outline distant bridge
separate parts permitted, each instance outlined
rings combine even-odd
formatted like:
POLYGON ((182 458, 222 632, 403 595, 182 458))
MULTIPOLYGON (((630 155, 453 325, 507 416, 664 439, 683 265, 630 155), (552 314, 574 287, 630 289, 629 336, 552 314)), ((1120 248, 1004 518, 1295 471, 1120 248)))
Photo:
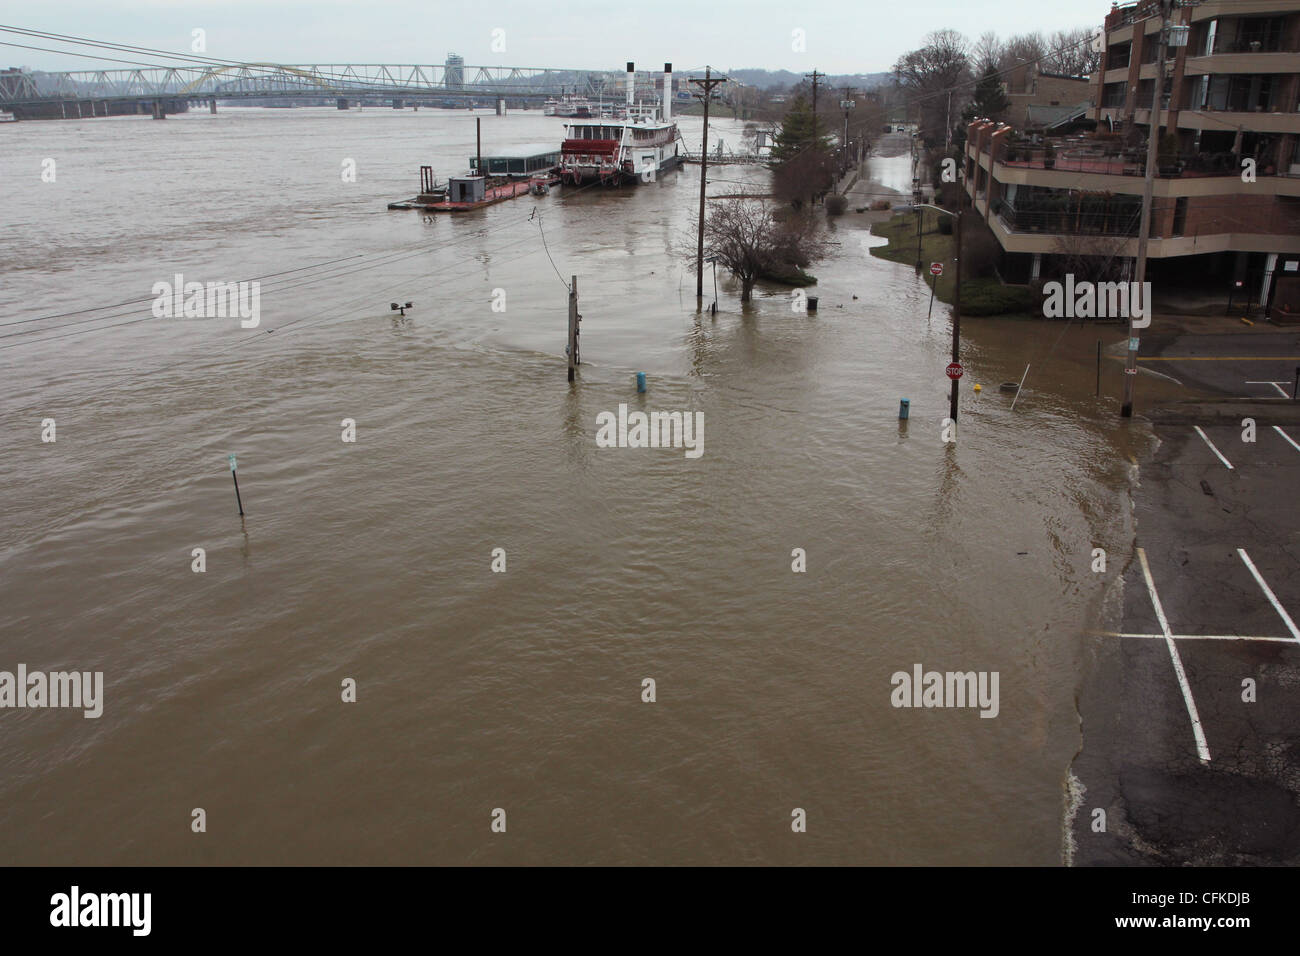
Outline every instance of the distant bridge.
MULTIPOLYGON (((624 98, 625 73, 500 66, 362 64, 291 65, 267 63, 247 63, 221 66, 212 65, 59 72, 0 70, 0 108, 75 100, 106 101, 201 101, 227 99, 335 97, 339 99, 373 97, 458 99, 539 99, 573 91, 587 96, 624 98)), ((642 72, 637 75, 637 95, 648 98, 657 95, 652 82, 658 74, 642 72)))

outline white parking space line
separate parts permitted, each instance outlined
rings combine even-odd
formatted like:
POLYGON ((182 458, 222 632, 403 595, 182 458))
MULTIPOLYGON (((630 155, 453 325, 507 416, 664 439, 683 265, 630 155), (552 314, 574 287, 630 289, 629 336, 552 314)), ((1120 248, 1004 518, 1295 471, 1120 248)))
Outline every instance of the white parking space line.
MULTIPOLYGON (((1174 640, 1252 641, 1296 643, 1294 639, 1289 637, 1228 635, 1168 635, 1174 640)), ((1113 636, 1125 638, 1163 639, 1166 635, 1160 634, 1134 633, 1123 632, 1107 632, 1108 636, 1113 636)))
POLYGON ((1246 384, 1261 385, 1271 385, 1285 398, 1290 398, 1291 396, 1284 390, 1279 382, 1272 381, 1260 382, 1247 381, 1246 384))
POLYGON ((1222 454, 1206 435, 1199 426, 1194 426, 1195 431, 1215 454, 1219 459, 1229 470, 1233 470, 1233 466, 1222 454))
POLYGON ((1172 637, 1171 631, 1153 582, 1146 554, 1144 548, 1138 548, 1137 552, 1147 587, 1162 630, 1173 665, 1181 688, 1192 727, 1200 760, 1204 763, 1209 763, 1211 757, 1197 710, 1176 645, 1172 637))
POLYGON ((1280 603, 1253 563, 1245 550, 1238 548, 1238 553, 1263 591, 1294 637, 1296 641, 1300 643, 1300 631, 1290 616, 1280 603))
POLYGON ((1274 430, 1288 442, 1298 451, 1300 451, 1300 445, 1294 440, 1278 426, 1273 426, 1274 430))

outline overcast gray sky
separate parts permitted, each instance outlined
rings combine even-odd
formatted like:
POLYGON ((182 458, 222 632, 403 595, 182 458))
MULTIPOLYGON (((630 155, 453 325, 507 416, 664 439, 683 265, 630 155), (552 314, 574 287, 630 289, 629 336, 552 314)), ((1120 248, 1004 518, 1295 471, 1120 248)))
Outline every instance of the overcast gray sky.
MULTIPOLYGON (((188 53, 194 28, 206 31, 207 54, 224 59, 294 63, 442 63, 448 51, 463 55, 467 64, 596 69, 618 68, 630 58, 642 69, 658 69, 668 59, 679 71, 710 64, 723 69, 748 67, 841 73, 889 71, 900 54, 919 46, 926 32, 948 26, 974 39, 987 29, 1002 34, 1100 25, 1110 6, 1109 0, 666 0, 502 0, 451 3, 434 0, 53 0, 42 3, 6 4, 0 23, 188 53), (504 30, 504 53, 492 50, 493 29, 504 30), (806 52, 795 50, 795 30, 803 30, 806 52)), ((87 69, 96 64, 83 59, 0 46, 0 65, 28 65, 50 70, 87 69)), ((0 41, 52 45, 0 34, 0 41)))

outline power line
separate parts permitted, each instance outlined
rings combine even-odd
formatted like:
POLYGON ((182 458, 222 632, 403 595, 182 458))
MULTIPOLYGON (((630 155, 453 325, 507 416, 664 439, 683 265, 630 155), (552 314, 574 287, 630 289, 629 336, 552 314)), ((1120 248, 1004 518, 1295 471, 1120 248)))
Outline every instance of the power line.
MULTIPOLYGON (((542 241, 544 250, 550 263, 567 291, 572 292, 571 284, 565 281, 549 252, 542 224, 542 215, 536 215, 536 221, 542 241)), ((536 208, 533 212, 536 213, 536 208)), ((530 219, 534 218, 530 216, 530 219)))

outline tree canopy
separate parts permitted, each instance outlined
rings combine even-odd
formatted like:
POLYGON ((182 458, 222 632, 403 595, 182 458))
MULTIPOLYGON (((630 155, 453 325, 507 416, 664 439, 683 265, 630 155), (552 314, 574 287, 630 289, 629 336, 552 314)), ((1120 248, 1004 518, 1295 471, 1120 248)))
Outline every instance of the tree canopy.
POLYGON ((771 152, 773 164, 778 167, 784 164, 806 149, 813 148, 824 151, 829 151, 829 136, 820 116, 813 113, 811 106, 803 96, 797 96, 786 113, 771 152))
POLYGON ((977 118, 984 118, 1002 121, 1011 103, 1004 90, 1003 83, 996 70, 988 66, 976 87, 973 100, 962 112, 963 119, 968 124, 977 118))

